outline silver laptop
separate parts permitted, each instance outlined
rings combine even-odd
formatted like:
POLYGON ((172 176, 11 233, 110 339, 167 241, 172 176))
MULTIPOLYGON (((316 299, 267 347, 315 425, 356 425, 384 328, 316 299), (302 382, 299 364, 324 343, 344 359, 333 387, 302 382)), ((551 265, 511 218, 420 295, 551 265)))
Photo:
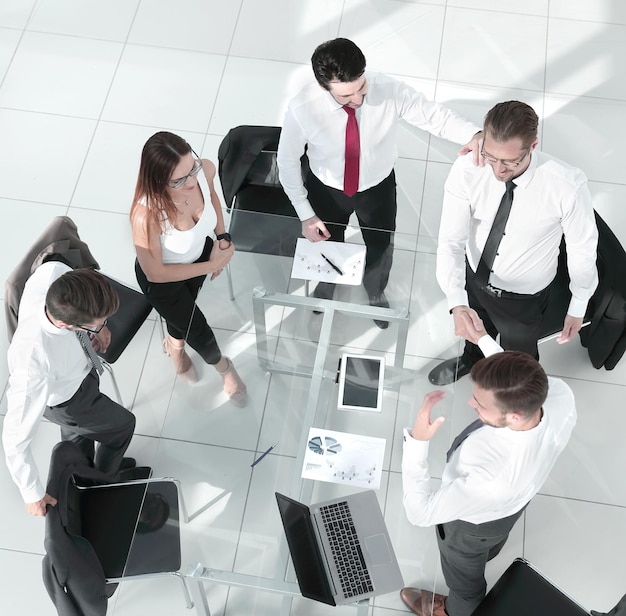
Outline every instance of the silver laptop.
POLYGON ((368 490, 360 493, 307 506, 276 492, 276 497, 299 586, 303 596, 330 605, 342 605, 399 590, 404 586, 402 576, 374 490, 368 490))

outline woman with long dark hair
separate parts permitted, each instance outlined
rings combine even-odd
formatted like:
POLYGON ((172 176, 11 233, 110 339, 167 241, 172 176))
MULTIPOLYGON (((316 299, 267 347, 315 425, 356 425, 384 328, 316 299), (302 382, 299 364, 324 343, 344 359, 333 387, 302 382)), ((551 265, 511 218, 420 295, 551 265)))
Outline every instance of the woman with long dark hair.
POLYGON ((197 377, 191 360, 185 350, 185 341, 222 376, 224 390, 235 405, 244 406, 247 400, 246 387, 229 358, 222 355, 212 330, 195 301, 205 278, 215 279, 229 262, 234 252, 234 247, 225 228, 220 202, 214 188, 215 166, 211 161, 199 158, 183 138, 168 132, 159 132, 152 136, 143 147, 138 179, 130 215, 133 239, 137 256, 135 269, 139 285, 150 302, 167 323, 168 335, 164 341, 164 348, 173 360, 178 375, 189 381, 195 381, 197 377))

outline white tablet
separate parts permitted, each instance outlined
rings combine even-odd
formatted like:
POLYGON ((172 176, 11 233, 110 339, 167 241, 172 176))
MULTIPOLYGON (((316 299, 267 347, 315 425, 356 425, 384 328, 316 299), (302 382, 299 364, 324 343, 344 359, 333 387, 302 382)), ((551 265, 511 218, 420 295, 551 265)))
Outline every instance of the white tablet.
POLYGON ((341 358, 339 377, 339 385, 338 408, 344 410, 356 410, 380 412, 382 408, 383 387, 385 362, 383 357, 343 354, 341 358))

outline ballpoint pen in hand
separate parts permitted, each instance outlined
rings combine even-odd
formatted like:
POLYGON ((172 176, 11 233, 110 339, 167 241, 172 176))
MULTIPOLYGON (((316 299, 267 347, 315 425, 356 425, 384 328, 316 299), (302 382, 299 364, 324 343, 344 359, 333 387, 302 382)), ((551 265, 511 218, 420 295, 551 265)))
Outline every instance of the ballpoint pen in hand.
POLYGON ((321 252, 320 255, 339 275, 344 275, 343 271, 336 265, 325 255, 321 252))
POLYGON ((251 467, 253 467, 259 463, 265 457, 278 445, 278 442, 271 446, 265 451, 256 459, 252 462, 251 467))

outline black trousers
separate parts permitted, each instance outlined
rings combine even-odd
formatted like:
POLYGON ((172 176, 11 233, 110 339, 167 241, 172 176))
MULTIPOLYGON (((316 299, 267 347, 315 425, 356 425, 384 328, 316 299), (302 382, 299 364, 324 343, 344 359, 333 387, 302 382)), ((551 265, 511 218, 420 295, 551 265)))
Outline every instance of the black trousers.
POLYGON ((89 459, 94 462, 95 467, 105 473, 113 475, 117 472, 134 433, 135 425, 135 415, 99 391, 99 377, 94 369, 85 378, 78 390, 70 400, 59 405, 45 408, 44 415, 48 420, 60 426, 62 440, 74 442, 89 459), (97 441, 100 444, 96 451, 95 445, 97 441))
MULTIPOLYGON (((186 341, 203 359, 207 364, 216 364, 220 361, 222 354, 211 328, 208 324, 204 315, 196 304, 196 298, 207 276, 201 276, 182 281, 162 283, 149 282, 137 261, 135 261, 135 270, 138 283, 141 289, 150 303, 166 322, 168 333, 174 338, 186 341)), ((208 237, 202 255, 196 262, 207 261, 214 241, 208 237)))
MULTIPOLYGON (((470 307, 475 310, 483 321, 487 333, 494 338, 500 333, 500 345, 506 350, 524 351, 539 360, 537 343, 543 318, 548 305, 550 290, 550 285, 538 293, 533 295, 512 294, 512 297, 493 297, 487 293, 476 284, 474 271, 466 264, 466 287, 470 307)), ((463 356, 463 360, 466 365, 471 366, 484 356, 478 346, 466 341, 463 356)))
POLYGON ((393 233, 396 227, 396 217, 397 207, 395 173, 393 170, 390 175, 378 185, 349 197, 342 191, 329 187, 320 180, 310 171, 305 182, 310 202, 317 216, 325 223, 333 241, 344 242, 345 230, 351 214, 355 212, 359 223, 367 251, 363 284, 369 296, 377 296, 386 288, 393 259, 393 233))
POLYGON ((508 517, 480 524, 474 524, 459 520, 437 525, 436 532, 443 574, 450 591, 445 603, 446 612, 451 616, 470 616, 486 594, 486 582, 484 576, 486 563, 498 554, 506 542, 512 528, 524 511, 525 507, 518 512, 508 517))

